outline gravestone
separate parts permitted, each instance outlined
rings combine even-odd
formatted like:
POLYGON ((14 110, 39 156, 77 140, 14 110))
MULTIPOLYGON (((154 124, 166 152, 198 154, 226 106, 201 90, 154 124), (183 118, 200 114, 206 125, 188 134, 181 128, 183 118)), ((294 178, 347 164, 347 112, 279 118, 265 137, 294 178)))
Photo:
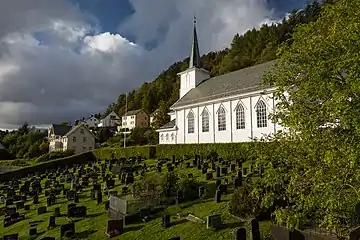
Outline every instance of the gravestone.
POLYGON ((175 237, 168 239, 169 240, 181 240, 179 236, 175 237))
POLYGON ((234 180, 234 188, 238 188, 242 186, 242 178, 235 177, 234 180))
POLYGON ((231 172, 235 172, 236 170, 236 165, 235 164, 231 164, 230 168, 231 172))
POLYGON ((227 175, 228 171, 227 167, 223 167, 222 169, 221 167, 221 174, 223 175, 227 175))
POLYGON ((244 227, 240 227, 242 228, 236 228, 234 232, 234 240, 246 240, 246 228, 244 227))
POLYGON ((202 174, 206 174, 208 169, 205 167, 203 167, 202 170, 202 174))
POLYGON ((4 238, 2 239, 7 240, 18 240, 18 233, 16 233, 14 234, 4 235, 4 238))
POLYGON ((55 205, 56 201, 55 197, 51 196, 47 198, 47 206, 49 207, 53 205, 55 205))
POLYGON ((35 228, 30 228, 29 231, 29 236, 33 236, 37 234, 37 229, 35 228))
POLYGON ((54 210, 54 216, 56 217, 60 217, 61 216, 60 207, 56 207, 54 210))
POLYGON ((61 225, 60 230, 60 236, 61 238, 66 237, 70 237, 74 235, 75 233, 75 224, 73 223, 69 223, 67 224, 61 225))
POLYGON ((259 240, 261 239, 260 235, 259 222, 255 219, 254 218, 250 220, 250 224, 251 230, 250 235, 252 240, 259 240))
POLYGON ((78 194, 75 194, 74 201, 75 203, 79 203, 79 198, 78 194))
POLYGON ((166 214, 167 215, 163 215, 162 218, 162 225, 165 229, 166 228, 170 227, 170 215, 166 214))
POLYGON ((200 186, 198 190, 198 195, 200 199, 204 198, 205 196, 205 190, 204 186, 200 186))
POLYGON ((30 205, 29 204, 25 204, 27 205, 24 205, 24 209, 27 211, 31 210, 30 209, 30 205))
POLYGON ((75 198, 76 192, 73 190, 68 190, 66 196, 67 194, 67 200, 69 201, 73 201, 75 198))
POLYGON ((97 190, 91 189, 90 196, 90 197, 92 200, 96 200, 97 198, 96 199, 97 190))
POLYGON ((216 177, 219 178, 220 176, 220 167, 216 167, 216 177))
POLYGON ((216 203, 220 203, 221 201, 221 191, 217 190, 216 189, 215 196, 215 201, 216 203))
POLYGON ((103 192, 99 191, 97 193, 97 203, 98 205, 102 203, 102 193, 103 192))
POLYGON ((221 179, 217 179, 215 184, 217 188, 221 185, 221 179))
POLYGON ((55 216, 50 216, 49 219, 48 229, 50 229, 56 227, 56 220, 55 216))
POLYGON ((107 229, 106 234, 110 237, 114 237, 120 235, 124 232, 124 219, 119 219, 117 220, 108 220, 107 229))
POLYGON ((222 225, 221 219, 221 215, 219 214, 215 214, 217 215, 211 215, 207 217, 207 229, 219 229, 222 225))
POLYGON ((24 202, 22 201, 18 202, 16 202, 16 207, 19 211, 19 209, 23 209, 24 207, 24 202))
POLYGON ((47 208, 44 206, 40 207, 38 209, 38 215, 43 214, 47 212, 47 208))
POLYGON ((73 207, 69 209, 68 208, 67 216, 70 217, 86 217, 87 211, 87 210, 86 206, 77 206, 73 207))
POLYGON ((14 202, 12 198, 8 198, 7 200, 6 198, 5 205, 6 206, 14 205, 13 204, 14 202))

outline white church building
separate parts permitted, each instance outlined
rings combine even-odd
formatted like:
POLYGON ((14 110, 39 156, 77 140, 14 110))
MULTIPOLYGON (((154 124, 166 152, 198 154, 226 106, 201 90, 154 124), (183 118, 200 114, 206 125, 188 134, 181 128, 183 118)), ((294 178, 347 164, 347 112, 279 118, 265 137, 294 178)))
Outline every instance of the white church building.
POLYGON ((272 97, 275 88, 271 88, 260 85, 263 75, 274 66, 275 61, 268 62, 222 75, 210 78, 210 73, 201 67, 200 57, 196 29, 194 24, 194 30, 190 57, 189 68, 177 74, 180 75, 180 93, 179 100, 174 103, 170 108, 170 122, 156 130, 159 134, 159 144, 179 144, 202 143, 220 143, 243 142, 251 141, 255 138, 260 138, 266 135, 275 133, 283 128, 279 125, 274 123, 269 119, 269 114, 274 111, 276 103, 272 97))

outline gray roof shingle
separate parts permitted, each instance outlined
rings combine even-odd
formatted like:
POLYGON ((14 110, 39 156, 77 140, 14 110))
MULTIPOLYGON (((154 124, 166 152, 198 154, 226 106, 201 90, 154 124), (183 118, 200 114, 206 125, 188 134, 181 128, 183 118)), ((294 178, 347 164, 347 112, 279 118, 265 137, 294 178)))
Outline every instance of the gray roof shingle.
POLYGON ((160 127, 159 129, 170 129, 174 127, 175 127, 175 119, 173 119, 173 120, 160 127))
POLYGON ((252 66, 247 68, 232 72, 222 75, 211 78, 200 83, 197 87, 192 89, 187 93, 180 99, 171 106, 171 109, 191 104, 194 104, 217 99, 234 95, 238 94, 245 93, 266 89, 267 86, 260 85, 263 75, 270 69, 275 66, 276 60, 252 66))
POLYGON ((130 116, 135 115, 143 110, 141 109, 137 109, 139 110, 134 110, 126 112, 123 116, 130 116))
POLYGON ((52 124, 52 126, 54 130, 54 134, 59 136, 63 136, 73 128, 70 126, 61 125, 57 124, 52 124))

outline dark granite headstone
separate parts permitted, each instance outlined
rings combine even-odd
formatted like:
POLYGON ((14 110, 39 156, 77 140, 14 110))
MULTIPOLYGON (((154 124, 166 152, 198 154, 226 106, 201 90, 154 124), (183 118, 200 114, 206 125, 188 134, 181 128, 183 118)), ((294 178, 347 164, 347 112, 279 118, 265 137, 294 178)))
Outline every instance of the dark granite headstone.
POLYGON ((170 227, 170 215, 166 214, 167 215, 163 215, 162 218, 162 225, 165 229, 166 228, 170 227))
POLYGON ((70 237, 74 235, 75 233, 75 224, 73 223, 69 223, 67 224, 61 225, 60 230, 60 236, 61 238, 66 237, 70 237))
POLYGON ((217 190, 216 189, 215 196, 215 201, 216 203, 220 203, 221 199, 221 191, 217 190))
POLYGON ((240 227, 242 228, 236 228, 234 232, 234 240, 246 240, 246 228, 244 227, 240 227))
POLYGON ((47 212, 47 208, 44 206, 40 207, 38 209, 38 215, 43 214, 47 212))
POLYGON ((107 228, 107 232, 106 232, 110 237, 114 237, 119 235, 123 233, 124 231, 124 219, 119 219, 117 220, 108 220, 107 228))
POLYGON ((260 234, 259 222, 255 219, 254 218, 250 220, 251 233, 250 231, 251 237, 249 237, 253 240, 259 240, 261 239, 260 234))

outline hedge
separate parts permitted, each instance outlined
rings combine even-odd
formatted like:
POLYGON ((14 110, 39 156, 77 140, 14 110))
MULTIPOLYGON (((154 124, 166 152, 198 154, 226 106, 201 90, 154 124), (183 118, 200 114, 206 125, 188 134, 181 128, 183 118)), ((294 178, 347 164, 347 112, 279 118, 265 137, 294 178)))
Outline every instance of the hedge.
POLYGON ((156 154, 157 158, 171 158, 174 154, 178 158, 182 158, 184 155, 191 158, 195 156, 195 154, 203 156, 209 156, 216 152, 218 156, 225 159, 248 158, 256 155, 256 149, 266 143, 254 142, 246 142, 244 143, 220 143, 198 144, 180 144, 172 145, 174 144, 166 145, 157 145, 156 150, 156 154))
POLYGON ((155 158, 156 154, 156 146, 131 146, 133 147, 119 148, 111 148, 109 147, 97 149, 92 151, 96 158, 100 160, 111 159, 112 157, 117 158, 126 157, 126 158, 134 156, 140 156, 144 157, 148 159, 155 158))
POLYGON ((54 160, 39 164, 7 172, 0 174, 0 181, 7 181, 12 180, 15 176, 16 178, 21 177, 19 178, 25 177, 30 173, 40 172, 44 172, 46 170, 52 169, 56 169, 59 167, 67 165, 67 166, 71 166, 75 164, 83 164, 91 161, 95 161, 96 159, 93 153, 91 152, 86 152, 80 154, 67 157, 54 160))

